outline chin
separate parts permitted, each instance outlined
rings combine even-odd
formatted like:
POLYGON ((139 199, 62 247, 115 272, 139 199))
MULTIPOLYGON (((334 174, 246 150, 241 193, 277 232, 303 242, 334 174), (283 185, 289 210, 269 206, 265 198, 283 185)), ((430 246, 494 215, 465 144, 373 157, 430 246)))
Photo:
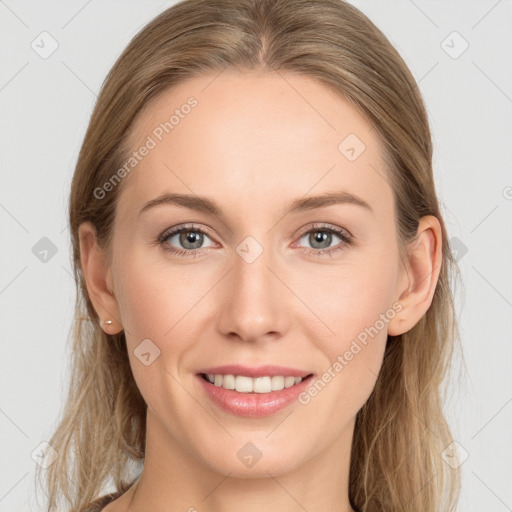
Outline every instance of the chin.
POLYGON ((301 463, 296 454, 304 455, 304 442, 297 442, 297 446, 283 445, 283 442, 276 437, 273 441, 269 438, 265 438, 271 430, 261 434, 261 441, 257 436, 249 435, 227 441, 224 446, 218 444, 203 448, 200 452, 202 456, 203 463, 213 471, 236 478, 267 478, 271 475, 276 477, 292 472, 301 463), (221 457, 222 453, 227 454, 221 457))

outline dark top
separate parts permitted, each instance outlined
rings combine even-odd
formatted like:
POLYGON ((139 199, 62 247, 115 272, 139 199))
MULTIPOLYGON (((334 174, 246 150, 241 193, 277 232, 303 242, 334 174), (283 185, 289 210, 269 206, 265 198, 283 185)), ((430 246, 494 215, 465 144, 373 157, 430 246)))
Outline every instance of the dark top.
POLYGON ((134 482, 128 483, 123 482, 119 491, 107 494, 96 499, 92 502, 80 510, 80 512, 99 512, 111 502, 118 498, 128 490, 134 482))
POLYGON ((100 512, 105 506, 119 497, 124 493, 122 492, 115 492, 117 493, 112 493, 101 497, 95 500, 83 509, 81 512, 100 512))

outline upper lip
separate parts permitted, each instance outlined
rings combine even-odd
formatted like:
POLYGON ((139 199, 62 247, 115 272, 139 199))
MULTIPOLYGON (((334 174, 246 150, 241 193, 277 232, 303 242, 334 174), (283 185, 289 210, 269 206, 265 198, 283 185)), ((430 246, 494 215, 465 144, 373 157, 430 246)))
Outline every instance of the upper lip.
POLYGON ((198 373, 220 375, 235 375, 252 377, 253 378, 267 376, 291 376, 304 378, 312 373, 307 371, 288 367, 272 365, 265 365, 256 367, 252 367, 236 364, 234 365, 225 365, 201 369, 198 373))

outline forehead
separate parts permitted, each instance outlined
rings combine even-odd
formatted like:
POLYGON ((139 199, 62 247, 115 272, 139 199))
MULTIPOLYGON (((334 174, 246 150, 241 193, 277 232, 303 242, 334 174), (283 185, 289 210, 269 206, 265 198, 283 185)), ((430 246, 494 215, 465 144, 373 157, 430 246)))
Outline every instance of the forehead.
POLYGON ((161 93, 149 103, 134 124, 128 141, 132 152, 144 146, 151 147, 125 178, 118 208, 138 206, 164 192, 174 192, 202 195, 235 202, 243 198, 246 204, 272 204, 272 197, 284 200, 336 190, 346 190, 362 196, 378 208, 389 208, 392 198, 382 155, 382 145, 377 133, 366 119, 347 99, 310 77, 285 72, 275 73, 224 71, 191 78, 161 93))

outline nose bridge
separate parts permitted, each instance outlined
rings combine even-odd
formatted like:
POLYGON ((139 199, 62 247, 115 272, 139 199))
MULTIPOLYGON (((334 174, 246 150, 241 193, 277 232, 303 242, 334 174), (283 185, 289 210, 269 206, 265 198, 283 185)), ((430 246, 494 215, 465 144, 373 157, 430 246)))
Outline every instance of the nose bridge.
MULTIPOLYGON (((245 294, 249 293, 253 295, 255 300, 260 300, 266 298, 270 298, 272 294, 273 282, 273 276, 269 268, 274 260, 274 255, 268 241, 264 246, 258 242, 252 237, 248 237, 236 248, 237 256, 234 260, 234 271, 237 281, 237 288, 243 294, 241 298, 245 298, 245 294)), ((264 302, 268 303, 268 300, 264 302)))
POLYGON ((284 292, 284 286, 274 274, 276 259, 268 237, 261 243, 252 236, 247 236, 237 247, 233 259, 233 267, 230 273, 231 282, 228 293, 224 294, 222 302, 219 327, 225 335, 237 334, 240 338, 249 341, 254 341, 270 333, 276 336, 283 333, 286 326, 286 312, 284 292))

